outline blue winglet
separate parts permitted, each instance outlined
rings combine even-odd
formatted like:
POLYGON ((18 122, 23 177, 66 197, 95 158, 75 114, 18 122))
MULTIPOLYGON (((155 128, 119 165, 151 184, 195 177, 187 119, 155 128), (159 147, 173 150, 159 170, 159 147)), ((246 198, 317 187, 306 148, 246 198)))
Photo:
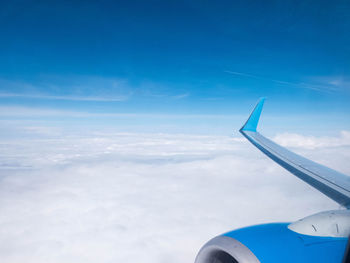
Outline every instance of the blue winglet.
POLYGON ((262 110, 264 103, 264 102, 266 98, 264 97, 262 98, 260 98, 250 116, 244 125, 240 130, 241 131, 252 131, 256 132, 257 127, 262 110))

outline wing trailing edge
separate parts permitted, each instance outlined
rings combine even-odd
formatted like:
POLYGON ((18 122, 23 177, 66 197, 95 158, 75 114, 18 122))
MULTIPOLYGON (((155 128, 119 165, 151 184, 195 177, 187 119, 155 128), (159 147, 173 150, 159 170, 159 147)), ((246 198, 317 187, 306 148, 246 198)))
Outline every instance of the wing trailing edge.
POLYGON ((250 142, 271 159, 296 176, 315 188, 339 204, 349 209, 350 207, 350 177, 300 156, 273 142, 257 132, 257 128, 262 110, 265 98, 261 98, 256 105, 249 118, 240 130, 240 131, 250 142))

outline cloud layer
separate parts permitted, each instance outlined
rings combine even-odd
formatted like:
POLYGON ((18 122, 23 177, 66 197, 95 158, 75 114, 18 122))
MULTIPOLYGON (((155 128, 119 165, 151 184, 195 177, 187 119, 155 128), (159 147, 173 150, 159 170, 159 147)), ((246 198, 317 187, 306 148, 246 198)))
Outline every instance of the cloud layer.
POLYGON ((341 131, 340 136, 336 137, 325 137, 305 136, 297 134, 285 133, 276 135, 274 139, 278 143, 286 147, 294 147, 308 149, 313 149, 331 147, 335 147, 350 146, 350 131, 341 131))
MULTIPOLYGON (((0 175, 0 257, 3 262, 131 262, 192 262, 200 247, 210 238, 228 230, 248 225, 266 222, 291 221, 327 209, 338 209, 337 205, 266 158, 243 139, 214 136, 169 135, 165 134, 95 133, 79 136, 67 134, 63 136, 58 131, 55 136, 45 137, 45 132, 33 139, 18 138, 1 142, 0 175)), ((347 161, 350 153, 350 147, 347 140, 348 132, 344 132, 339 138, 309 138, 305 141, 300 135, 276 136, 277 141, 294 148, 306 156, 349 174, 350 168, 347 161), (317 145, 317 153, 309 149, 311 145, 317 145), (304 143, 294 145, 295 141, 304 143)))

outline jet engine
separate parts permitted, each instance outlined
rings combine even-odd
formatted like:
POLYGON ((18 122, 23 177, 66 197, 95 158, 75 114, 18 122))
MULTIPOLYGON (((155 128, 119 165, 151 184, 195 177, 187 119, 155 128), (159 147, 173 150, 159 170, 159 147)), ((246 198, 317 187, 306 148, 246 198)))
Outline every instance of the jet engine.
POLYGON ((289 263, 308 263, 312 262, 325 263, 338 263, 345 262, 347 253, 348 239, 350 232, 350 210, 337 210, 335 211, 328 211, 313 215, 290 224, 291 223, 275 223, 258 225, 235 230, 216 237, 212 239, 203 246, 197 255, 195 263, 275 263, 280 262, 289 263))

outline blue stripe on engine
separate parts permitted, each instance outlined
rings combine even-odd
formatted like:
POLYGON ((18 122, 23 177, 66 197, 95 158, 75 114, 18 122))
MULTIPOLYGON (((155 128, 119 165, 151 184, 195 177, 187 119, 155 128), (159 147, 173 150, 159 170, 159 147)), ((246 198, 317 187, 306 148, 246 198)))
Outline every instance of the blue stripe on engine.
POLYGON ((325 263, 341 263, 346 249, 348 239, 346 238, 320 237, 303 235, 292 231, 288 229, 288 223, 271 223, 244 228, 223 234, 224 235, 238 240, 250 249, 262 263, 274 263, 278 262, 291 263, 308 263, 312 262, 325 263))

